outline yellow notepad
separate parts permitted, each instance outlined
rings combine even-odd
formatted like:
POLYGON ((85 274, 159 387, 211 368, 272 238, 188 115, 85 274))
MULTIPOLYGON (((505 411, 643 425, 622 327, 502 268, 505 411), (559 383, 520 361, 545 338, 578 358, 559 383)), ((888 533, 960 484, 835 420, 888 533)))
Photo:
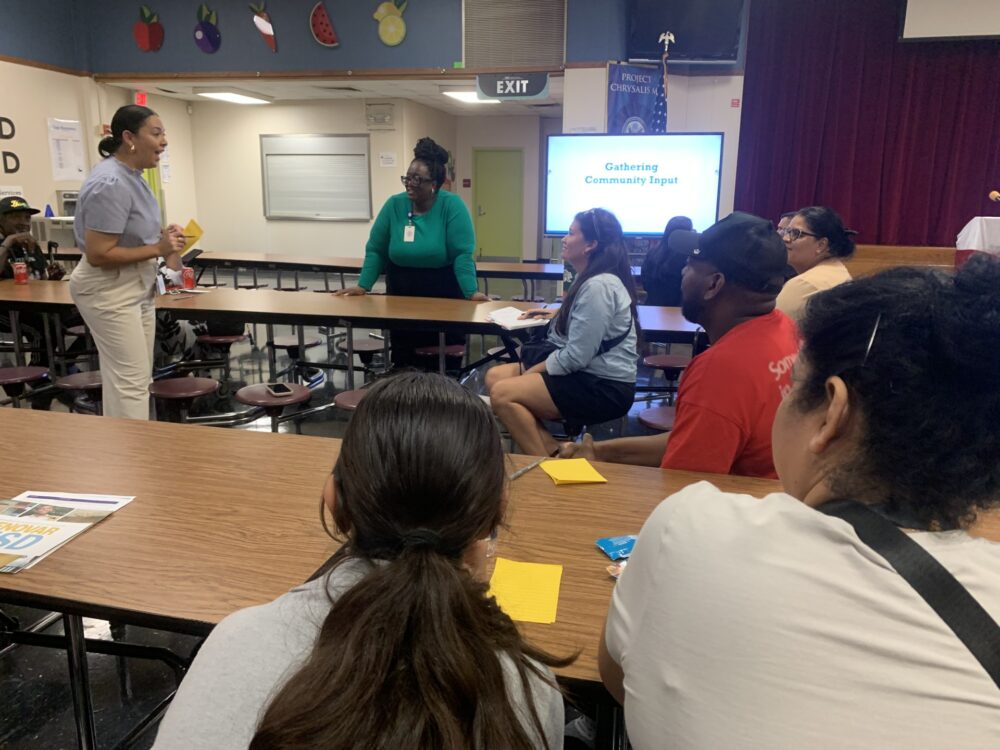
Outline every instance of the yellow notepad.
POLYGON ((199 224, 192 218, 184 228, 185 242, 180 254, 185 255, 203 235, 203 231, 199 224))
POLYGON ((568 484, 599 483, 608 482, 605 478, 597 472, 587 459, 579 458, 577 459, 561 459, 546 461, 540 465, 541 469, 551 477, 556 485, 568 484))
POLYGON ((490 581, 490 595, 495 596, 500 607, 513 620, 526 622, 547 623, 555 623, 562 570, 562 565, 516 562, 503 558, 497 558, 495 568, 490 581))

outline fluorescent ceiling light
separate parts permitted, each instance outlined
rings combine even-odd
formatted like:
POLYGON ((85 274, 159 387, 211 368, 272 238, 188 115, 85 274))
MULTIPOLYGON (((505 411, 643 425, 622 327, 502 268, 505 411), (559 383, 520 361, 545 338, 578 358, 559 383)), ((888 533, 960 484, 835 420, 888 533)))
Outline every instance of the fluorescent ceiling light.
POLYGON ((200 96, 229 103, 250 105, 267 104, 271 103, 272 98, 264 95, 247 92, 243 92, 238 89, 203 89, 195 88, 194 93, 200 96))
POLYGON ((483 99, 479 98, 476 92, 471 90, 461 90, 457 91, 442 91, 441 93, 464 103, 476 104, 497 103, 501 102, 497 99, 483 99))

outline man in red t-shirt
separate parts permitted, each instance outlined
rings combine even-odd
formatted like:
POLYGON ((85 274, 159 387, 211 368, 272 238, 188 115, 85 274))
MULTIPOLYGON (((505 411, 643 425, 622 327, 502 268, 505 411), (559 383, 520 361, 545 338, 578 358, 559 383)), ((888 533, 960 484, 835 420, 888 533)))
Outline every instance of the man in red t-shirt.
POLYGON ((791 389, 791 370, 798 351, 798 334, 794 323, 773 305, 783 283, 787 256, 784 244, 769 221, 737 211, 702 233, 674 232, 669 241, 672 250, 689 254, 682 278, 682 310, 686 319, 703 326, 713 346, 693 359, 680 381, 674 429, 669 433, 644 437, 625 438, 594 443, 588 434, 580 446, 565 445, 560 456, 590 456, 597 460, 706 472, 777 478, 771 453, 771 428, 780 399, 791 389))

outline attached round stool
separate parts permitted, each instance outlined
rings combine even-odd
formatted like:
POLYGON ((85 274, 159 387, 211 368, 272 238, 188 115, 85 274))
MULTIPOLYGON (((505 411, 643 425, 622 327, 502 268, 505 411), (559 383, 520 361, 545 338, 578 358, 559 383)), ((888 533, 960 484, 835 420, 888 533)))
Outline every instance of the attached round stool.
POLYGON ((244 334, 237 335, 222 335, 218 336, 208 335, 201 335, 196 338, 196 343, 207 349, 217 350, 224 356, 225 362, 223 370, 223 376, 224 380, 228 380, 230 376, 230 360, 231 356, 230 351, 233 344, 239 343, 245 341, 248 337, 244 334))
POLYGON ((643 358, 643 364, 648 367, 659 370, 663 370, 665 378, 669 380, 674 379, 691 363, 691 357, 684 355, 661 354, 656 355, 649 355, 643 358), (669 376, 676 373, 674 378, 669 376))
MULTIPOLYGON (((353 353, 358 356, 362 364, 366 368, 371 366, 375 354, 384 351, 385 345, 386 344, 382 341, 367 337, 353 339, 352 344, 353 353)), ((336 347, 340 352, 347 353, 348 349, 346 341, 342 340, 337 342, 336 347)))
POLYGON ((11 399, 13 408, 20 408, 20 401, 24 394, 26 385, 36 383, 48 377, 48 368, 36 366, 26 366, 24 367, 16 367, 0 368, 0 385, 11 399))
POLYGON ((148 387, 151 395, 175 406, 178 411, 179 421, 184 422, 188 412, 194 400, 199 397, 216 393, 219 387, 219 382, 211 378, 195 377, 179 377, 155 381, 148 387))
POLYGON ((318 337, 308 336, 304 337, 301 348, 297 335, 276 336, 268 344, 271 350, 269 377, 270 381, 275 381, 287 373, 293 373, 293 377, 297 377, 296 363, 305 359, 305 350, 321 345, 321 341, 318 337), (276 368, 276 354, 279 349, 285 349, 292 363, 289 368, 278 372, 276 368))
POLYGON ((671 431, 673 429, 676 412, 676 407, 672 405, 651 408, 641 411, 636 415, 639 423, 649 428, 665 432, 671 431))
MULTIPOLYGON (((265 384, 256 384, 243 387, 234 395, 235 400, 245 405, 262 408, 271 420, 271 432, 277 432, 279 419, 285 407, 306 402, 311 398, 311 391, 303 385, 294 383, 284 383, 293 391, 285 396, 275 396, 268 392, 265 384)), ((300 433, 300 425, 296 422, 296 431, 300 433)))
MULTIPOLYGON (((102 412, 102 383, 100 370, 76 373, 59 378, 54 383, 55 387, 73 394, 79 394, 88 396, 95 406, 95 413, 99 416, 102 412)), ((69 410, 73 411, 72 405, 69 410)))
POLYGON ((351 390, 343 391, 335 396, 333 402, 335 407, 347 411, 354 411, 365 396, 367 392, 367 388, 360 388, 351 390))

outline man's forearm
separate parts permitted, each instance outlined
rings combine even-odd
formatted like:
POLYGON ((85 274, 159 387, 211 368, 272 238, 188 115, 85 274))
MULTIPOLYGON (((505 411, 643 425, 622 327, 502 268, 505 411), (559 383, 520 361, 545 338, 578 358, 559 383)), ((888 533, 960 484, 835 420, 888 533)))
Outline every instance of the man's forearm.
POLYGON ((665 433, 657 435, 623 438, 594 443, 596 460, 617 463, 655 467, 659 467, 667 445, 669 433, 665 433))

